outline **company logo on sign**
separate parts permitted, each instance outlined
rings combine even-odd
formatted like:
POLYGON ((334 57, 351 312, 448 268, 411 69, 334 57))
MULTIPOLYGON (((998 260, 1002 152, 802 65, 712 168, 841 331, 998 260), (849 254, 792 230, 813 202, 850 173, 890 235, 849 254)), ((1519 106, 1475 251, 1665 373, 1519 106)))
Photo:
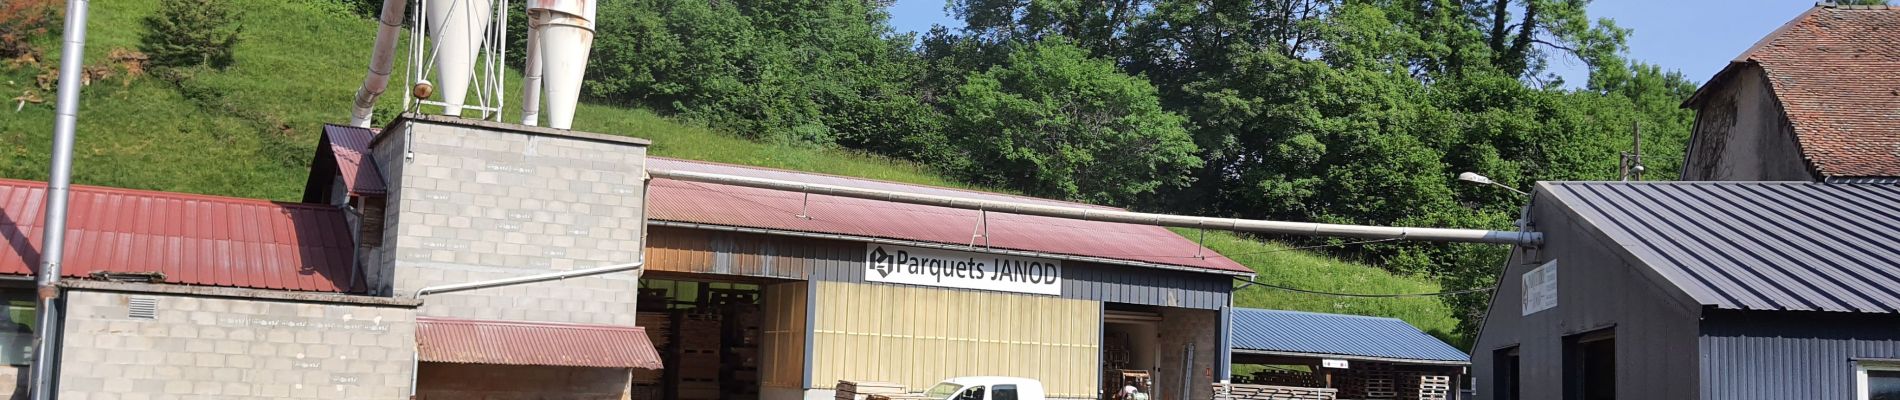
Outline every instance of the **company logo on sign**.
POLYGON ((1043 259, 1003 256, 989 254, 889 245, 867 244, 865 280, 875 282, 1054 295, 1061 294, 1061 266, 1059 261, 1043 259))

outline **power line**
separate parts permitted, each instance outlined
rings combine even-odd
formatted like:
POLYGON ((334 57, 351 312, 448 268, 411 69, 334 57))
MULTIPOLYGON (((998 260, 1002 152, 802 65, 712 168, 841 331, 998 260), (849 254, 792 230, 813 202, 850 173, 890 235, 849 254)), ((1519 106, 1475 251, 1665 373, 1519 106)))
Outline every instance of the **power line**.
POLYGON ((1303 289, 1285 286, 1263 283, 1239 277, 1234 277, 1235 280, 1246 282, 1255 285, 1296 292, 1311 294, 1346 297, 1371 298, 1389 298, 1445 296, 1490 291, 1494 288, 1480 288, 1441 292, 1427 293, 1383 294, 1367 294, 1327 292, 1303 289))

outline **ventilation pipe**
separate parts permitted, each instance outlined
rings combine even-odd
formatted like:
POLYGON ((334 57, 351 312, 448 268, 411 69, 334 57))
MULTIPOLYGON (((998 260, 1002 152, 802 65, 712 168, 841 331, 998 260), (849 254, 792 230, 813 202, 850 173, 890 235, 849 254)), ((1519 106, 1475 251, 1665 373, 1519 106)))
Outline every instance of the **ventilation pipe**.
POLYGON ((80 90, 84 86, 81 79, 89 2, 85 0, 68 0, 63 36, 58 83, 51 159, 44 219, 44 229, 37 280, 37 302, 38 310, 29 391, 31 400, 57 399, 56 372, 61 359, 59 351, 63 319, 61 295, 58 285, 60 279, 70 191, 72 148, 75 139, 80 90))
POLYGON ((529 126, 538 126, 542 73, 542 62, 539 47, 536 43, 538 39, 537 30, 530 28, 527 32, 527 49, 523 83, 522 124, 529 126))
POLYGON ((792 181, 663 169, 648 169, 648 174, 653 178, 787 191, 962 209, 1070 219, 1162 226, 1290 235, 1501 244, 1534 247, 1541 245, 1544 236, 1537 232, 1349 225, 1219 218, 1132 212, 1108 209, 964 198, 808 183, 792 181))
POLYGON ((355 95, 350 122, 351 126, 369 128, 372 110, 377 100, 386 88, 392 71, 395 48, 405 11, 406 0, 384 0, 379 20, 379 25, 372 51, 371 61, 363 83, 355 95))
MULTIPOLYGON (((539 57, 541 82, 529 83, 530 91, 537 83, 545 88, 547 127, 570 130, 594 34, 594 20, 596 9, 594 0, 529 0, 527 4, 530 34, 536 39, 530 45, 530 54, 539 57)), ((539 99, 528 99, 524 104, 534 104, 539 99)), ((524 120, 530 118, 524 111, 524 120)), ((527 107, 539 109, 537 105, 527 107)))
POLYGON ((461 116, 470 83, 474 78, 474 63, 483 43, 493 11, 489 0, 423 0, 429 35, 433 41, 433 60, 437 75, 436 90, 445 104, 444 115, 461 116))

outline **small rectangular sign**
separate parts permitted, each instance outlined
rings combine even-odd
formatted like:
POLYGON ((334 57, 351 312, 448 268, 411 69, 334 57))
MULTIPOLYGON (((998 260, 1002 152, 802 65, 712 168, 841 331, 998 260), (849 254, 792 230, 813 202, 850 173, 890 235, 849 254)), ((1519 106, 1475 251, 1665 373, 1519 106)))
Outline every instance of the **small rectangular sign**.
POLYGON ((865 281, 875 282, 1051 295, 1060 295, 1062 274, 1060 260, 1055 260, 871 243, 866 246, 865 281))
POLYGON ((1557 261, 1553 260, 1529 271, 1522 276, 1522 311, 1521 315, 1526 316, 1541 311, 1556 307, 1558 301, 1557 272, 1557 261))
POLYGON ((1322 368, 1339 369, 1349 369, 1349 364, 1348 360, 1338 359, 1322 359, 1322 368))

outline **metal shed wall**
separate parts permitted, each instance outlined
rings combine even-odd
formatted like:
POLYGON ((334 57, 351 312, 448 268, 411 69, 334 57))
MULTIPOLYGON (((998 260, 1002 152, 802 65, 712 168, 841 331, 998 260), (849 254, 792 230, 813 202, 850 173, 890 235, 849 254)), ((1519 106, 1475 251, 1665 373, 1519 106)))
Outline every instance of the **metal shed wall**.
POLYGON ((1702 323, 1704 335, 1698 343, 1702 356, 1702 400, 1802 399, 1850 400, 1855 395, 1854 360, 1900 360, 1900 315, 1805 312, 1729 311, 1709 311, 1702 323))
POLYGON ((817 282, 812 285, 816 303, 813 309, 812 384, 821 390, 840 380, 886 381, 903 384, 913 391, 920 391, 947 377, 985 375, 1026 377, 1041 380, 1050 398, 1096 398, 1099 378, 1102 313, 1099 302, 997 292, 935 289, 909 286, 817 282))
MULTIPOLYGON (((656 271, 720 274, 757 277, 864 283, 864 244, 860 242, 792 237, 775 235, 657 226, 649 229, 648 269, 656 271)), ((1228 305, 1233 280, 1226 275, 1070 261, 1064 261, 1063 298, 1134 304, 1217 310, 1228 305)))
POLYGON ((1502 276, 1471 358, 1480 399, 1559 399, 1563 398, 1563 337, 1610 327, 1615 331, 1618 399, 1695 399, 1698 379, 1696 353, 1699 306, 1650 270, 1631 263, 1622 246, 1615 246, 1547 193, 1539 190, 1530 214, 1535 229, 1546 234, 1546 243, 1540 250, 1515 250, 1502 276), (1558 301, 1556 307, 1522 317, 1522 274, 1552 259, 1558 262, 1558 301), (1520 349, 1520 396, 1503 398, 1493 393, 1496 377, 1494 351, 1516 346, 1520 349))

